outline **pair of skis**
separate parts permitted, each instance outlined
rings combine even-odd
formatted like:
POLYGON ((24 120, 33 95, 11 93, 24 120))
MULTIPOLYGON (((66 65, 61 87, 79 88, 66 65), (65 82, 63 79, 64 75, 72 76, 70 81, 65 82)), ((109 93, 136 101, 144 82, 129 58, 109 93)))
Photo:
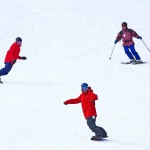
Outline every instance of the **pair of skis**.
POLYGON ((145 64, 147 62, 139 61, 141 62, 135 61, 133 62, 121 62, 121 64, 130 64, 134 65, 141 64, 145 64))

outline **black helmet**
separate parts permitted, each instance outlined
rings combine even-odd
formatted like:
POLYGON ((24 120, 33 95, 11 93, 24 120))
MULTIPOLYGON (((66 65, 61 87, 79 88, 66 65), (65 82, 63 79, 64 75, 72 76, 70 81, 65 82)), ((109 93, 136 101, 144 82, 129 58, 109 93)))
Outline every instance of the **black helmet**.
POLYGON ((19 37, 17 37, 16 40, 16 42, 22 42, 22 39, 19 37))
POLYGON ((123 22, 122 25, 123 26, 127 27, 127 23, 125 22, 123 22))

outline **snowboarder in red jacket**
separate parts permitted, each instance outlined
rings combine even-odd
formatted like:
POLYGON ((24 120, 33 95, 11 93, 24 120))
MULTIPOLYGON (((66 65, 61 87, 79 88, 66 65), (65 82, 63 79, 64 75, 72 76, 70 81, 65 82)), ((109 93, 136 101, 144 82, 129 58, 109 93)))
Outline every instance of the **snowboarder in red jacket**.
POLYGON ((87 83, 83 83, 81 86, 81 88, 82 92, 78 98, 70 99, 64 102, 65 105, 72 104, 76 104, 81 103, 84 116, 87 121, 87 124, 92 131, 93 132, 95 133, 95 137, 98 138, 105 138, 107 137, 107 133, 106 132, 103 128, 96 125, 96 120, 97 114, 95 106, 95 101, 98 100, 98 96, 94 93, 93 94, 93 90, 89 87, 87 83))
POLYGON ((115 44, 122 39, 123 43, 124 50, 126 54, 129 58, 131 63, 134 62, 132 63, 136 62, 138 63, 142 62, 140 57, 138 53, 136 51, 134 45, 135 45, 133 40, 133 36, 134 37, 138 39, 141 39, 142 41, 142 37, 137 34, 133 29, 128 29, 127 23, 125 22, 124 22, 121 24, 122 28, 122 29, 118 34, 115 41, 114 42, 115 44))
POLYGON ((27 59, 24 55, 23 57, 19 56, 20 50, 20 48, 22 44, 22 39, 19 37, 17 37, 15 41, 7 52, 4 63, 5 63, 5 67, 0 70, 0 83, 2 83, 1 78, 1 76, 7 75, 10 71, 15 63, 16 63, 17 59, 25 60, 27 59))

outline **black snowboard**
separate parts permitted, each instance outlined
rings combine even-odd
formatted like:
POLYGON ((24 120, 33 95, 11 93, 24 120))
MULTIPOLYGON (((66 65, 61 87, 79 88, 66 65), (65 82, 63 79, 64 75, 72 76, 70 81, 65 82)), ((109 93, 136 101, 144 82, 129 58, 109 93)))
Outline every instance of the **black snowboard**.
POLYGON ((96 136, 92 136, 91 140, 96 141, 104 141, 108 139, 96 136))

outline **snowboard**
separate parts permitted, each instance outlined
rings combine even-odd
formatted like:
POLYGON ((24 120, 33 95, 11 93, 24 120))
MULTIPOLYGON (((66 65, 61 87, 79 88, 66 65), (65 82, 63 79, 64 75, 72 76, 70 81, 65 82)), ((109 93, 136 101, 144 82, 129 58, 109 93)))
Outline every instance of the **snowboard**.
POLYGON ((3 83, 0 79, 0 84, 4 84, 3 83))
POLYGON ((141 64, 145 64, 147 62, 142 62, 144 61, 140 62, 121 62, 121 64, 130 64, 134 65, 141 64))
POLYGON ((107 139, 105 138, 104 138, 96 136, 92 136, 91 140, 96 141, 105 141, 107 139))

